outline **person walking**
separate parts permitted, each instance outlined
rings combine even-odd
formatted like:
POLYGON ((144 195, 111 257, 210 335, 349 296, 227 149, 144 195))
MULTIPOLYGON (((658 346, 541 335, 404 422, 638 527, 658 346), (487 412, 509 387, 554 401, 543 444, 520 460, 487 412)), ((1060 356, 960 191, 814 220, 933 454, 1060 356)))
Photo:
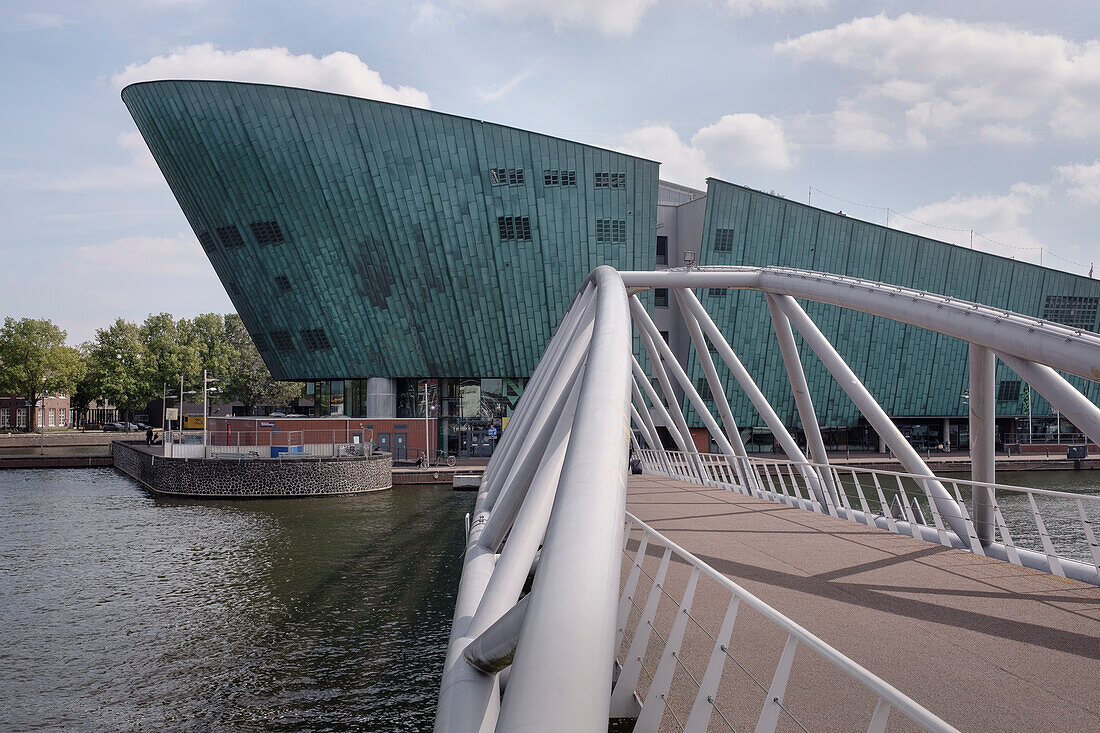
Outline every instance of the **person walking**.
POLYGON ((153 429, 150 427, 146 429, 145 439, 147 446, 152 445, 153 441, 153 435, 154 437, 153 429))

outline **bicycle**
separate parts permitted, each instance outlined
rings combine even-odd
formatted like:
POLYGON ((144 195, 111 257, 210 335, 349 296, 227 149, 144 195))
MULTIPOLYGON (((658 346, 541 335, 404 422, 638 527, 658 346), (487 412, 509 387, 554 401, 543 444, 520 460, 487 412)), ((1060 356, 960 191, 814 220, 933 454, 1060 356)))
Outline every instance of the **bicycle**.
POLYGON ((457 462, 457 457, 442 450, 437 450, 434 458, 430 458, 427 453, 422 453, 416 462, 421 469, 426 468, 432 465, 438 466, 445 465, 453 468, 457 462))

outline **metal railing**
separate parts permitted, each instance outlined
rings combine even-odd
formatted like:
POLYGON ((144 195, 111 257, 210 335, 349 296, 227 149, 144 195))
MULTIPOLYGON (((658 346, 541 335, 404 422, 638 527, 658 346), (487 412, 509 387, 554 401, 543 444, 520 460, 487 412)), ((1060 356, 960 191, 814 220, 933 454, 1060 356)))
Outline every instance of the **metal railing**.
POLYGON ((928 476, 846 465, 810 463, 800 464, 787 460, 752 457, 731 459, 717 454, 692 454, 644 449, 638 452, 646 471, 691 483, 725 489, 903 534, 1094 584, 1100 584, 1100 552, 1095 531, 1100 522, 1100 494, 1064 492, 945 477, 935 479, 956 499, 954 506, 936 502, 928 476), (992 520, 986 527, 979 518, 976 523, 966 508, 977 492, 992 495, 992 520), (826 493, 824 505, 818 501, 801 471, 808 465, 821 482, 831 481, 838 489, 836 502, 826 493), (949 520, 959 521, 967 530, 962 539, 950 529, 949 520))
POLYGON ((938 717, 628 512, 623 555, 628 569, 617 612, 617 647, 622 665, 611 698, 611 715, 637 718, 633 731, 657 731, 666 717, 676 729, 690 733, 705 733, 715 721, 720 730, 738 731, 751 725, 757 730, 774 730, 783 718, 803 731, 814 729, 814 708, 835 706, 836 701, 821 693, 794 705, 786 694, 799 649, 807 649, 835 671, 847 676, 863 692, 864 708, 854 699, 845 700, 848 722, 872 732, 885 731, 890 712, 895 711, 927 731, 952 731, 956 730, 938 717), (718 586, 725 611, 715 625, 692 613, 695 594, 703 581, 718 586), (733 644, 735 624, 753 612, 776 632, 770 635, 757 631, 733 644), (706 666, 683 659, 685 635, 694 629, 698 647, 709 647, 706 666), (727 665, 732 665, 735 680, 725 680, 725 687, 738 686, 738 694, 756 703, 736 711, 721 690, 727 665), (759 659, 776 657, 773 651, 742 648, 746 641, 754 647, 774 644, 779 654, 769 680, 759 673, 769 670, 759 659), (683 583, 668 582, 673 559, 691 568, 683 583), (669 624, 658 623, 661 604, 675 610, 669 624), (632 542, 636 545, 632 556, 628 548, 632 542))
MULTIPOLYGON (((537 366, 484 474, 471 517, 436 718, 436 731, 606 731, 609 715, 640 716, 636 730, 657 730, 665 711, 674 718, 679 707, 644 703, 658 678, 686 661, 677 650, 644 681, 626 669, 638 655, 629 651, 613 686, 613 655, 627 636, 621 617, 638 612, 629 574, 620 599, 621 565, 633 530, 692 566, 694 575, 721 584, 734 602, 751 606, 788 634, 762 709, 752 715, 757 731, 773 731, 783 715, 801 725, 784 697, 796 647, 807 645, 874 694, 869 730, 882 730, 892 708, 928 730, 951 730, 914 702, 861 668, 636 520, 624 537, 625 472, 633 427, 648 470, 705 485, 735 490, 1065 575, 1096 581, 1099 565, 1093 531, 1097 503, 1090 497, 1004 486, 994 482, 996 359, 1003 361, 1094 442, 1100 437, 1100 410, 1054 370, 1089 378, 1100 374, 1100 336, 998 309, 886 284, 787 268, 717 268, 623 273, 599 266, 578 291, 537 366), (972 481, 938 478, 794 298, 847 308, 936 331, 969 342, 972 481), (702 287, 758 290, 767 303, 808 449, 802 450, 693 291, 702 287), (835 466, 828 460, 795 337, 797 332, 905 469, 897 473, 835 466), (705 401, 636 296, 651 288, 667 288, 676 301, 711 395, 705 401), (780 445, 788 460, 749 458, 717 367, 724 365, 780 445), (1047 502, 1076 506, 1089 556, 1065 548, 1070 531, 1047 502), (720 454, 699 453, 685 414, 690 404, 720 454), (1036 532, 1025 532, 1009 509, 1010 496, 1026 501, 1036 532), (666 429, 679 450, 664 451, 657 426, 666 429), (631 708, 635 693, 644 693, 641 709, 631 708), (632 353, 637 334, 642 351, 632 353)), ((628 645, 647 647, 648 626, 635 626, 628 645)), ((686 729, 697 709, 726 715, 709 702, 673 722, 686 729)), ((745 715, 731 724, 743 730, 745 715)))

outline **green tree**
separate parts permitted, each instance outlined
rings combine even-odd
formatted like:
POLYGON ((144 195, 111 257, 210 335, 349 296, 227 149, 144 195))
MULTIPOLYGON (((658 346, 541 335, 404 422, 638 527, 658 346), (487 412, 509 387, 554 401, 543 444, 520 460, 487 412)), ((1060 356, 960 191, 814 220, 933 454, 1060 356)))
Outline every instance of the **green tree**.
POLYGON ((147 360, 146 367, 151 389, 159 394, 166 382, 170 387, 178 383, 181 376, 192 376, 201 371, 198 346, 191 337, 190 324, 186 319, 174 320, 171 314, 163 313, 148 316, 140 328, 140 337, 144 346, 147 360))
POLYGON ((155 370, 150 368, 150 362, 140 326, 120 318, 107 329, 98 329, 88 355, 88 369, 94 393, 124 411, 124 420, 129 421, 130 411, 145 407, 149 401, 160 395, 160 384, 154 389, 155 370))
POLYGON ((230 369, 236 355, 231 347, 227 338, 224 317, 218 314, 209 313, 200 315, 191 320, 180 320, 180 332, 188 348, 194 350, 194 373, 196 378, 201 377, 202 370, 206 369, 211 376, 219 380, 224 380, 230 369))
POLYGON ((233 353, 232 362, 223 384, 224 399, 242 402, 249 414, 253 407, 260 404, 288 405, 293 400, 301 396, 302 384, 295 382, 279 382, 274 379, 240 318, 237 314, 227 314, 224 320, 224 327, 228 343, 233 353))
MULTIPOLYGON (((0 331, 0 392, 21 397, 33 406, 45 394, 71 394, 84 375, 85 365, 78 350, 65 345, 66 333, 47 319, 15 319, 7 316, 0 331)), ((36 427, 37 411, 32 407, 30 423, 32 429, 36 427)))

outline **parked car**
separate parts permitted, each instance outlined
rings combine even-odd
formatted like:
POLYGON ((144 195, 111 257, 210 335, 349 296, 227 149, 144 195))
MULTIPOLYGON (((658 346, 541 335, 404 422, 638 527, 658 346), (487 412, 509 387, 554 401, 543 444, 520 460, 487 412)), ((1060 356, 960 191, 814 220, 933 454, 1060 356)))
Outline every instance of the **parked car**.
POLYGON ((110 422, 102 425, 103 431, 108 432, 113 432, 122 431, 125 429, 122 423, 118 422, 110 422))

